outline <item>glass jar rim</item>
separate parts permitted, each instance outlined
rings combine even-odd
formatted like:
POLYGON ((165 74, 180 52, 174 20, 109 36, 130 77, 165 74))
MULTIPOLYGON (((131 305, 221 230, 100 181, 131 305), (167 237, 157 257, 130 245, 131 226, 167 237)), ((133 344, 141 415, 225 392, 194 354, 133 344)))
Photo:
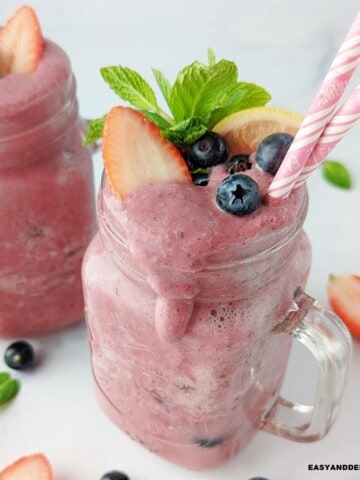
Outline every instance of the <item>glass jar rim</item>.
MULTIPOLYGON (((302 194, 301 203, 295 221, 275 231, 270 232, 251 240, 251 243, 241 246, 241 255, 239 255, 239 250, 238 245, 233 246, 238 250, 235 254, 233 250, 222 251, 206 256, 206 263, 197 271, 212 271, 230 269, 257 261, 280 250, 293 240, 295 236, 299 233, 304 223, 308 209, 308 192, 306 186, 301 187, 302 194)), ((107 181, 105 171, 103 171, 99 196, 99 230, 105 247, 110 236, 110 241, 119 246, 124 251, 130 252, 130 248, 125 238, 107 216, 102 199, 102 193, 103 188, 110 188, 107 181)), ((112 255, 114 255, 114 249, 112 248, 112 255)))

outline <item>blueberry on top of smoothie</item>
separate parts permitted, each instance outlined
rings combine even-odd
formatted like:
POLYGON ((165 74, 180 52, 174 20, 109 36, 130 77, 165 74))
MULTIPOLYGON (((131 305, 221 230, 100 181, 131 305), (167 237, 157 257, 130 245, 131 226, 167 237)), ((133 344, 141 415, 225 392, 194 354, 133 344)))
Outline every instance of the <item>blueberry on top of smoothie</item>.
POLYGON ((226 161, 228 157, 228 149, 224 138, 212 131, 208 131, 192 144, 190 148, 190 160, 193 165, 198 168, 205 168, 217 165, 226 161))
POLYGON ((219 185, 217 190, 216 201, 220 208, 227 212, 238 216, 242 216, 254 212, 260 206, 261 200, 261 194, 258 184, 249 176, 242 174, 234 174, 225 178, 219 185))
POLYGON ((249 155, 247 154, 238 154, 231 157, 227 160, 225 165, 228 172, 228 173, 232 174, 247 171, 245 170, 251 169, 252 165, 249 159, 249 155))
POLYGON ((276 174, 292 142, 294 137, 287 133, 274 133, 264 138, 259 145, 256 152, 256 162, 262 170, 272 175, 276 174))
POLYGON ((192 173, 192 179, 194 184, 200 186, 206 186, 208 183, 210 174, 208 173, 200 173, 194 172, 196 173, 192 173))

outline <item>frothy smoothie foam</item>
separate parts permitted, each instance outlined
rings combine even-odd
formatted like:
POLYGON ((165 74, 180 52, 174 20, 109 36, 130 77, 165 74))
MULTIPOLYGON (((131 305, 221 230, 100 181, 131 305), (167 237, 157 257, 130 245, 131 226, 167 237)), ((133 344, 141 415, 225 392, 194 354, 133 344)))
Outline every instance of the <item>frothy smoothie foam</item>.
MULTIPOLYGON (((80 269, 83 253, 94 233, 95 225, 92 167, 89 151, 82 146, 82 133, 85 129, 85 123, 79 118, 76 94, 76 85, 68 57, 61 48, 49 40, 41 39, 41 56, 32 72, 18 72, 12 64, 6 67, 0 62, 3 74, 0 78, 0 200, 0 335, 7 336, 34 335, 58 329, 83 317, 83 301, 80 274, 80 269)), ((34 12, 24 6, 7 25, 13 25, 15 21, 24 22, 23 17, 33 19, 34 12)), ((0 30, 0 59, 6 58, 3 47, 8 44, 2 34, 7 26, 0 30)), ((32 41, 26 36, 29 50, 32 41)), ((22 32, 27 30, 21 22, 22 32)), ((19 37, 17 45, 22 43, 19 37)))
POLYGON ((274 403, 282 383, 290 348, 290 339, 276 334, 276 328, 291 307, 295 290, 305 283, 310 264, 310 245, 301 228, 307 211, 306 189, 295 190, 286 201, 276 204, 266 204, 265 195, 273 175, 266 172, 275 152, 277 163, 288 138, 282 133, 275 136, 266 160, 259 145, 256 158, 243 154, 241 142, 228 146, 221 136, 205 133, 189 145, 185 142, 177 149, 163 137, 170 136, 134 110, 116 106, 107 116, 103 136, 103 153, 105 169, 99 200, 99 231, 87 251, 83 266, 84 290, 93 368, 99 400, 105 411, 123 430, 157 454, 191 468, 210 468, 220 464, 245 447, 274 403))

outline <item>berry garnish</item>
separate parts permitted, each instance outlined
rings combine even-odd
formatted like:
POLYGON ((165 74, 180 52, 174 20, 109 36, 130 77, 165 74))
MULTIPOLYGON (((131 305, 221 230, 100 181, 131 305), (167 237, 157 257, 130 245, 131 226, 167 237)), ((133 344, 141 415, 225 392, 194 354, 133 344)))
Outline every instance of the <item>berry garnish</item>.
POLYGON ((249 480, 268 480, 267 478, 263 477, 253 477, 249 478, 249 480))
POLYGON ((201 447, 206 448, 212 448, 217 446, 224 442, 224 438, 222 437, 216 437, 214 438, 200 438, 195 440, 195 443, 201 447))
POLYGON ((0 472, 0 480, 52 480, 53 478, 52 468, 47 458, 42 454, 34 454, 19 459, 0 472))
POLYGON ((208 184, 209 180, 209 173, 192 173, 192 179, 194 184, 200 186, 205 186, 208 184))
POLYGON ((0 30, 0 77, 10 74, 25 74, 34 72, 39 64, 44 48, 44 42, 39 23, 36 14, 33 9, 27 6, 19 8, 16 12, 0 30))
POLYGON ((114 470, 104 474, 101 478, 101 480, 129 480, 129 478, 125 473, 118 471, 114 470))
POLYGON ((4 356, 4 360, 7 366, 12 369, 21 370, 25 369, 33 365, 35 360, 35 353, 33 348, 28 342, 24 341, 18 341, 11 344, 6 350, 4 356))
POLYGON ((274 133, 263 139, 259 145, 256 152, 256 162, 262 170, 271 174, 272 175, 276 174, 292 142, 294 137, 287 133, 274 133))
POLYGON ((137 187, 165 181, 191 181, 191 176, 185 161, 177 148, 161 136, 159 128, 136 110, 119 106, 112 109, 106 117, 103 138, 103 160, 108 179, 114 193, 121 198, 126 198, 137 187))
POLYGON ((327 294, 330 305, 333 310, 342 320, 345 323, 352 335, 360 339, 360 275, 330 275, 327 287, 327 294))
POLYGON ((245 170, 251 169, 252 165, 250 161, 249 160, 249 155, 247 154, 238 154, 233 156, 227 160, 225 165, 228 172, 228 173, 232 174, 247 171, 245 170))
MULTIPOLYGON (((168 113, 162 109, 150 84, 138 73, 130 68, 119 65, 102 68, 101 75, 110 88, 124 101, 129 103, 134 108, 140 111, 160 128, 162 136, 180 148, 191 145, 207 132, 213 130, 214 125, 235 112, 252 107, 265 105, 271 97, 265 90, 257 85, 238 80, 238 74, 237 67, 234 62, 224 59, 217 61, 213 52, 208 49, 208 63, 195 61, 181 69, 174 82, 170 82, 162 72, 156 69, 152 70, 156 82, 169 109, 168 113)), ((91 121, 85 141, 85 145, 98 140, 102 135, 102 131, 106 115, 91 121)))
POLYGON ((217 190, 216 201, 220 208, 227 212, 238 216, 242 216, 254 212, 260 206, 261 200, 261 194, 257 183, 253 179, 246 175, 242 174, 234 174, 225 178, 220 184, 217 190))
POLYGON ((190 152, 190 160, 195 167, 202 168, 206 168, 211 167, 226 161, 228 157, 228 152, 226 143, 223 137, 213 132, 207 132, 191 145, 190 152))

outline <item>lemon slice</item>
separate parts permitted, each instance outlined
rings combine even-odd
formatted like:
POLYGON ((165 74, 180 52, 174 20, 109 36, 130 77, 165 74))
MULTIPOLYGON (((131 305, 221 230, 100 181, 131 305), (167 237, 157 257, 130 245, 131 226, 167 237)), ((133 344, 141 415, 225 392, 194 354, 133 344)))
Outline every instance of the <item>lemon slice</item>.
POLYGON ((224 137, 227 141, 230 152, 237 153, 250 153, 256 150, 259 143, 266 137, 271 134, 280 132, 295 135, 299 128, 303 120, 303 116, 297 113, 271 106, 257 107, 240 111, 229 116, 220 121, 212 130, 224 137))

